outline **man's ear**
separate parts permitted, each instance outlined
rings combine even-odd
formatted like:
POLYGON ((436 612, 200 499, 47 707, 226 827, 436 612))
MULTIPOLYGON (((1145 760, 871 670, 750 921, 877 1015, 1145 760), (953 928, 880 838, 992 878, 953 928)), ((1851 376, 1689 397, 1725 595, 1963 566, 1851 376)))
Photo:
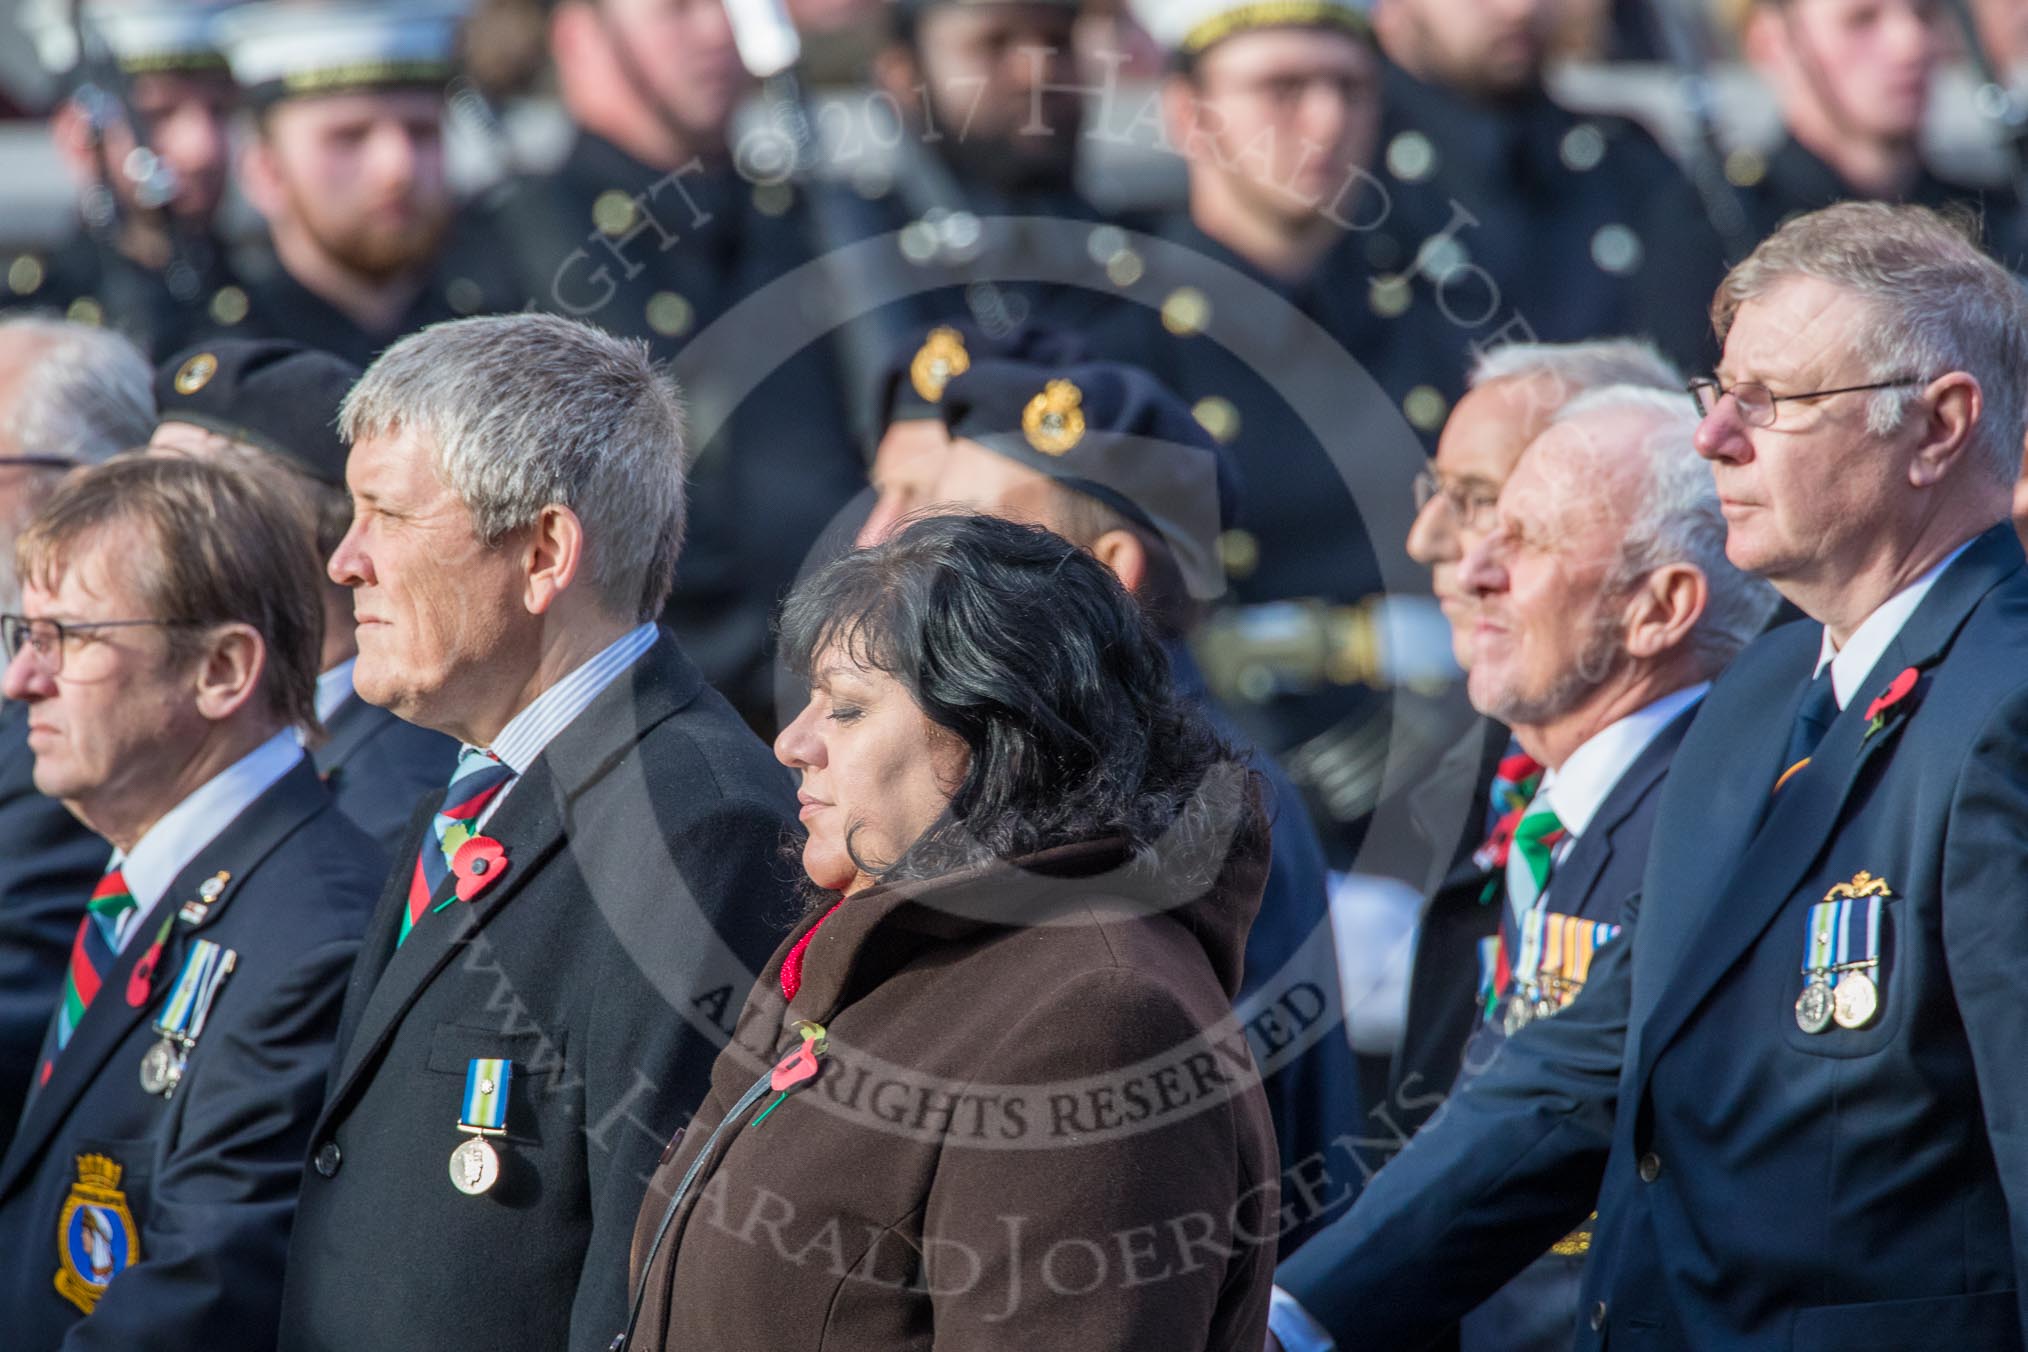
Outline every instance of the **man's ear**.
POLYGON ((1930 487, 1940 482, 1962 462, 1983 408, 1983 393, 1976 378, 1965 372, 1950 372, 1931 382, 1924 394, 1929 410, 1920 443, 1915 447, 1908 471, 1912 487, 1930 487))
POLYGON ((1654 569, 1639 583, 1627 601, 1625 647, 1630 656, 1640 659, 1662 658, 1686 644, 1708 606, 1709 584, 1701 569, 1689 563, 1671 563, 1654 569))
POLYGON ((1163 77, 1160 88, 1160 98, 1164 132, 1168 146, 1186 161, 1192 160, 1208 119, 1218 119, 1219 112, 1205 103, 1199 86, 1184 74, 1172 73, 1163 77))
POLYGON ((1104 533, 1091 545, 1090 552, 1113 572, 1127 591, 1137 597, 1143 595, 1149 579, 1150 563, 1147 548, 1141 539, 1130 530, 1114 529, 1104 533))
POLYGON ((238 156, 238 182, 247 200, 263 218, 272 221, 286 211, 287 196, 275 154, 269 139, 270 132, 256 122, 253 129, 245 139, 238 156))
POLYGON ((525 552, 527 576, 524 592, 524 606, 532 616, 545 614, 572 585, 585 563, 587 541, 582 522, 569 507, 553 504, 543 508, 532 525, 525 552))
POLYGON ((219 626, 207 640, 195 674, 196 707, 201 715, 213 723, 225 721, 239 712, 256 695, 268 658, 261 635, 249 625, 234 623, 219 626))

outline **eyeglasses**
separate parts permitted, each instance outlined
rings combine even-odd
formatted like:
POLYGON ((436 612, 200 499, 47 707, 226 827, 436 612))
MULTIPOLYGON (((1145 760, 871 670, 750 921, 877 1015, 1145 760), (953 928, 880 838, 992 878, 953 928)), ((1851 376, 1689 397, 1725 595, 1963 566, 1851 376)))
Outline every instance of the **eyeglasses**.
POLYGON ((78 461, 67 457, 40 455, 0 455, 0 468, 12 467, 59 469, 73 469, 78 467, 78 461))
POLYGON ((1779 402, 1817 399, 1845 393, 1872 391, 1926 383, 1928 379, 1914 374, 1882 381, 1792 394, 1776 395, 1760 382, 1742 381, 1728 387, 1722 385, 1714 378, 1702 378, 1690 381, 1686 387, 1692 396, 1701 415, 1707 417, 1714 413, 1725 396, 1732 395, 1740 418, 1747 426, 1763 428, 1773 425, 1779 402))
POLYGON ((32 619, 12 614, 0 616, 0 640, 10 661, 27 648, 32 650, 37 661, 49 676, 60 674, 68 640, 76 635, 100 630, 139 627, 193 627, 196 622, 180 620, 137 619, 66 623, 40 618, 32 619))
POLYGON ((1425 469, 1417 474, 1413 482, 1415 510, 1420 514, 1436 497, 1442 497, 1460 524, 1471 530, 1484 531, 1492 527, 1497 507, 1498 493, 1484 488, 1468 488, 1448 479, 1431 469, 1425 469))

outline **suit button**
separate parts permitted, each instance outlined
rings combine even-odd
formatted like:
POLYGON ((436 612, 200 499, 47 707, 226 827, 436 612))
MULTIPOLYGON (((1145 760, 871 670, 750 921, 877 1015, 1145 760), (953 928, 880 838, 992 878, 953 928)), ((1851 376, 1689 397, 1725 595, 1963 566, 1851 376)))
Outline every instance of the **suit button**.
POLYGON ((317 1151, 313 1161, 316 1172, 327 1179, 333 1177, 338 1172, 342 1159, 341 1150, 335 1141, 326 1141, 317 1151))
POLYGON ((1637 1167, 1638 1175, 1643 1182, 1652 1183, 1658 1179, 1662 1170, 1662 1163, 1658 1155, 1652 1152, 1644 1154, 1639 1160, 1637 1167))
POLYGON ((1589 1312, 1588 1321, 1590 1328, 1595 1332, 1603 1329, 1607 1315, 1607 1304, 1601 1300, 1594 1303, 1589 1312))

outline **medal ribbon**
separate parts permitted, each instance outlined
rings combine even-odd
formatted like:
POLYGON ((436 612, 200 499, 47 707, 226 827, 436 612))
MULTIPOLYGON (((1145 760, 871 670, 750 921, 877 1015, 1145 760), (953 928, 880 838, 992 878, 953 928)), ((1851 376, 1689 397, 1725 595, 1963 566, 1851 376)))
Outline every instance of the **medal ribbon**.
POLYGON ((512 1066, 511 1060, 492 1058, 474 1058, 469 1061, 460 1128, 477 1131, 499 1131, 504 1128, 512 1066))
POLYGON ((201 1032, 211 1003, 225 977, 231 971, 233 954, 213 941, 200 939, 194 942, 186 958, 170 997, 155 1025, 157 1033, 186 1045, 193 1043, 201 1032))
POLYGON ((1828 973, 1837 959, 1839 932, 1844 910, 1844 903, 1836 901, 1814 903, 1807 918, 1806 949, 1802 970, 1806 976, 1828 973))
POLYGON ((1880 898, 1876 896, 1839 903, 1844 911, 1840 947, 1840 969, 1876 966, 1879 954, 1880 898), (1863 931, 1863 951, 1857 951, 1863 931))

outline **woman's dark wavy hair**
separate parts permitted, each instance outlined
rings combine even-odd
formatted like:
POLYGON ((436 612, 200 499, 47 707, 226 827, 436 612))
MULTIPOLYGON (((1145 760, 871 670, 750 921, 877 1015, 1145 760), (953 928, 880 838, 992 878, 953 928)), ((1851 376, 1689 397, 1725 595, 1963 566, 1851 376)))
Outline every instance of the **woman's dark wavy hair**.
POLYGON ((869 875, 889 880, 933 877, 995 859, 1010 860, 1054 847, 1120 836, 1141 861, 1163 840, 1165 877, 1186 857, 1196 886, 1208 885, 1233 849, 1265 849, 1265 828, 1251 771, 1193 703, 1177 695, 1165 650, 1136 602, 1096 558, 1048 531, 981 515, 921 519, 879 545, 847 555, 800 583, 784 605, 779 651, 790 668, 806 678, 818 654, 835 646, 853 662, 897 678, 929 719, 969 748, 969 765, 945 815, 895 861, 858 861, 869 875))

